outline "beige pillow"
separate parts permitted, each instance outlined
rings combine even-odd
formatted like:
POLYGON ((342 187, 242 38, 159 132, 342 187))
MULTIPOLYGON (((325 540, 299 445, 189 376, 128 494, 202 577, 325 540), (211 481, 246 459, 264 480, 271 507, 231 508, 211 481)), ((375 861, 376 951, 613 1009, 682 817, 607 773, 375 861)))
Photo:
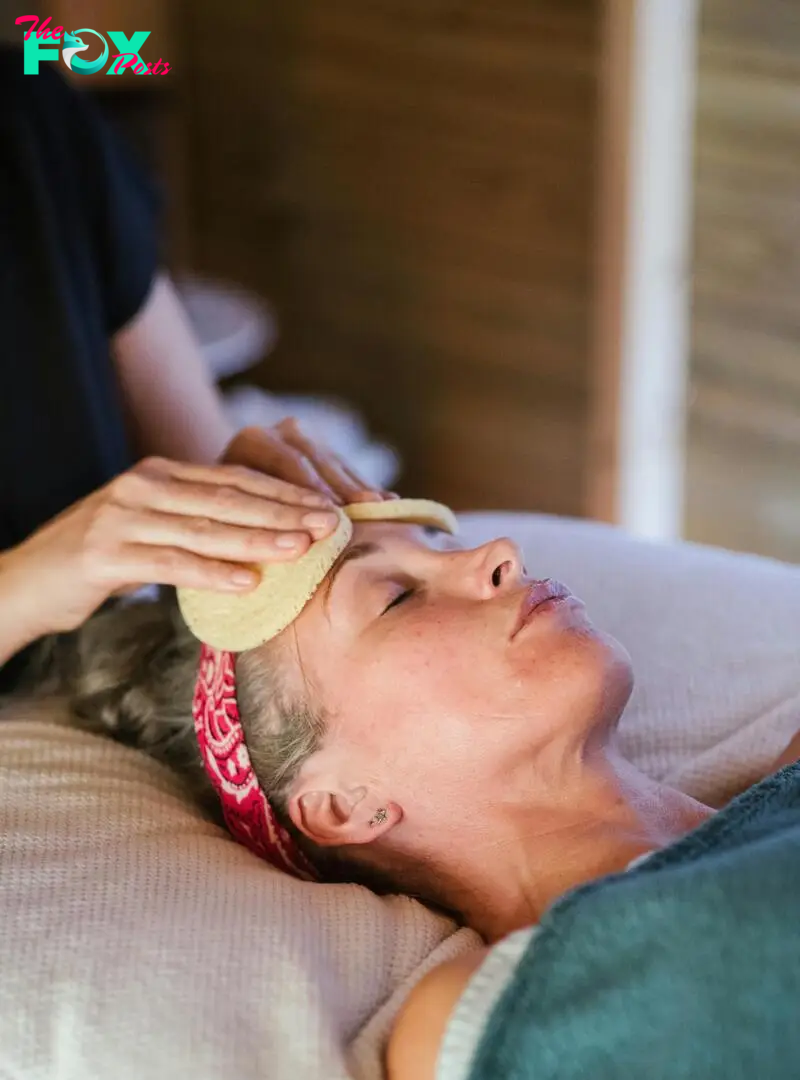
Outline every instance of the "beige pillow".
POLYGON ((360 887, 306 884, 278 873, 251 855, 195 810, 175 776, 143 754, 63 725, 55 705, 37 715, 17 705, 0 717, 0 1076, 31 1080, 228 1080, 337 1080, 352 1077, 378 1080, 383 1039, 406 990, 431 964, 474 946, 477 938, 407 898, 378 898, 360 887))

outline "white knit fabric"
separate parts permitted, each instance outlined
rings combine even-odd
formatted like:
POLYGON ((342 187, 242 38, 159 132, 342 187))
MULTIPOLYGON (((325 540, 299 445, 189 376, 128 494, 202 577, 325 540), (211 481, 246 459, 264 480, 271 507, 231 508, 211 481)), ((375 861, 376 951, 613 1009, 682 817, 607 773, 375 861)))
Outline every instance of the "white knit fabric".
MULTIPOLYGON (((385 1034, 407 990, 431 965, 475 945, 476 937, 406 899, 379 899, 356 887, 303 884, 269 870, 201 817, 184 795, 179 780, 143 755, 66 727, 55 703, 37 717, 17 706, 0 718, 0 1077, 18 1080, 189 1080, 378 1080, 385 1034)), ((639 674, 639 687, 624 729, 627 751, 645 768, 707 798, 721 797, 777 756, 800 723, 800 570, 688 547, 665 549, 632 541, 601 527, 534 518, 494 515, 467 520, 468 539, 509 533, 523 540, 531 573, 561 577, 586 599, 595 619, 627 643, 639 674)))

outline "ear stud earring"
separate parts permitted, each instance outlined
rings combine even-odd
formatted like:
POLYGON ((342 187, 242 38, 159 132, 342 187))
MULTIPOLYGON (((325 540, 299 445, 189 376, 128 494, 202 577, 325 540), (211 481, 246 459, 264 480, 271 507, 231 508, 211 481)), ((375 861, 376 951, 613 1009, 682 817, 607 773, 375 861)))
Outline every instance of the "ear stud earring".
POLYGON ((369 826, 372 827, 385 823, 388 816, 386 808, 380 808, 369 822, 369 826))

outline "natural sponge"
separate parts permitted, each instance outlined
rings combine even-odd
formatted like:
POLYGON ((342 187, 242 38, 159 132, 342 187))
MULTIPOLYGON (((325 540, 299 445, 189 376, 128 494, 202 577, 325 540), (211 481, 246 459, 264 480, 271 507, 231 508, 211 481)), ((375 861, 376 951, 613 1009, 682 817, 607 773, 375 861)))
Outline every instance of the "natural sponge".
POLYGON ((343 510, 352 521, 393 521, 431 526, 451 534, 457 533, 458 529, 457 519, 451 510, 444 505, 425 499, 398 499, 379 502, 349 504, 343 510))
POLYGON ((243 594, 231 594, 202 590, 178 589, 178 601, 182 615, 192 633, 203 642, 218 649, 240 652, 254 648, 273 638, 293 622, 309 601, 351 538, 354 521, 390 521, 427 525, 452 533, 457 531, 457 520, 449 508, 427 500, 399 499, 379 502, 351 504, 338 511, 340 520, 333 533, 312 545, 304 555, 291 562, 267 564, 261 568, 261 582, 253 591, 243 594))

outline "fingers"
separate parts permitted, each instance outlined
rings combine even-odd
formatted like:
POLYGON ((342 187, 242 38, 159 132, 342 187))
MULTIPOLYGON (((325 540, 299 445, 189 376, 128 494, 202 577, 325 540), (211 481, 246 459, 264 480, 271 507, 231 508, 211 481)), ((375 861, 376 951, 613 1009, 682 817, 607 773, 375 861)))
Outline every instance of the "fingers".
POLYGON ((188 545, 188 549, 231 560, 262 561, 296 557, 308 549, 310 539, 322 539, 334 530, 339 520, 333 508, 323 509, 318 500, 305 506, 280 502, 274 496, 295 497, 296 487, 234 466, 204 467, 148 460, 143 466, 116 479, 110 486, 109 497, 97 507, 92 527, 93 536, 115 536, 121 540, 160 545, 188 545))
POLYGON ((366 482, 337 454, 330 452, 330 456, 334 459, 349 478, 354 486, 354 490, 350 491, 348 502, 378 502, 390 497, 388 494, 375 490, 370 490, 366 482))
POLYGON ((118 528, 126 543, 146 547, 161 547, 178 549, 211 559, 244 565, 257 564, 295 559, 309 548, 312 539, 307 531, 283 531, 274 529, 246 527, 209 518, 139 509, 135 510, 121 509, 118 528))
POLYGON ((178 519, 184 518, 205 520, 209 530, 213 526, 242 527, 256 534, 260 531, 295 533, 303 531, 310 534, 316 539, 326 536, 336 527, 338 519, 334 510, 290 505, 268 498, 256 496, 232 486, 197 483, 166 476, 151 480, 145 493, 132 502, 119 501, 120 507, 131 512, 130 522, 139 520, 142 526, 149 521, 148 511, 178 519))
POLYGON ((286 418, 275 427, 286 443, 298 451, 306 458, 341 502, 346 503, 358 501, 382 501, 383 494, 369 490, 369 485, 336 454, 307 437, 302 431, 294 418, 286 418))
POLYGON ((238 433, 227 449, 223 459, 225 464, 244 465, 251 469, 269 473, 302 488, 311 487, 338 503, 374 501, 398 497, 391 493, 371 490, 367 482, 338 455, 306 436, 294 418, 286 418, 270 430, 247 428, 238 433))
POLYGON ((256 568, 243 566, 202 556, 182 548, 158 547, 130 544, 120 549, 115 565, 115 575, 121 584, 155 584, 172 586, 178 588, 205 589, 224 592, 248 592, 260 583, 260 573, 256 568))
POLYGON ((247 428, 239 432, 227 449, 223 457, 223 464, 239 465, 280 478, 290 484, 315 491, 327 498, 337 500, 334 492, 300 451, 282 438, 278 431, 255 428, 247 428))
POLYGON ((234 466, 203 467, 151 460, 113 481, 85 510, 88 514, 82 546, 85 579, 101 589, 112 590, 132 584, 155 582, 174 586, 245 591, 259 583, 259 565, 296 559, 307 551, 312 541, 328 535, 339 522, 334 509, 317 494, 311 503, 290 484, 234 466), (302 500, 306 505, 276 501, 275 495, 302 500))
POLYGON ((267 475, 252 468, 232 463, 207 466, 172 461, 156 458, 147 458, 133 470, 117 479, 121 483, 128 477, 171 478, 177 480, 217 486, 227 485, 261 498, 278 501, 291 505, 326 508, 331 504, 325 493, 302 486, 275 475, 267 475))
POLYGON ((135 550, 141 558, 162 567, 160 577, 143 579, 180 586, 186 579, 173 579, 178 551, 189 557, 181 566, 196 579, 205 563, 209 567, 203 587, 214 588, 221 579, 227 588, 247 588, 253 578, 246 573, 234 581, 237 569, 247 570, 262 564, 299 558, 313 541, 329 535, 339 523, 327 491, 336 502, 375 501, 389 496, 365 490, 365 482, 336 455, 319 446, 302 434, 294 422, 284 422, 271 433, 248 428, 230 445, 224 465, 202 466, 150 458, 112 482, 92 524, 87 546, 101 552, 135 550), (257 471, 255 467, 282 471, 281 477, 257 471), (314 492, 305 487, 306 482, 317 486, 314 492))

